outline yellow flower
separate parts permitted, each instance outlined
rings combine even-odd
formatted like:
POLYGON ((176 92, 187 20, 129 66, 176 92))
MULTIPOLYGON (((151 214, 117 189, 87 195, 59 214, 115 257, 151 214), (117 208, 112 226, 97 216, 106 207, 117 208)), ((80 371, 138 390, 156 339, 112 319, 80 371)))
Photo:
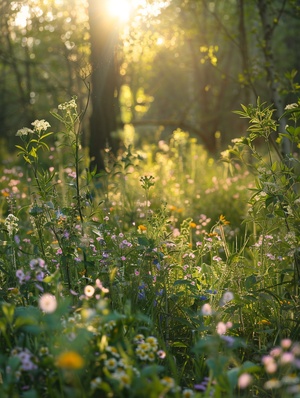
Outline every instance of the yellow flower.
POLYGON ((139 225, 138 228, 139 231, 146 231, 147 229, 147 227, 143 225, 139 225))
POLYGON ((263 325, 272 325, 270 324, 272 323, 267 320, 264 319, 259 322, 258 323, 258 324, 263 325))
POLYGON ((66 369, 73 370, 81 369, 84 365, 84 360, 77 352, 73 351, 66 351, 59 355, 57 359, 56 364, 58 367, 66 369))
POLYGON ((190 228, 196 228, 197 224, 193 222, 190 222, 190 228))
POLYGON ((226 220, 225 216, 224 215, 220 215, 219 220, 223 225, 227 225, 231 223, 230 222, 226 220))

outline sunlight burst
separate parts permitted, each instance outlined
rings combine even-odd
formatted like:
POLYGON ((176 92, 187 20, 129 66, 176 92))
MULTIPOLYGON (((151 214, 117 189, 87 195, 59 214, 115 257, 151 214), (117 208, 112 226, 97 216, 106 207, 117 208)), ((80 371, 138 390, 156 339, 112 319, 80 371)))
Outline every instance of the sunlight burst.
POLYGON ((107 5, 109 14, 114 17, 118 18, 119 20, 123 22, 127 22, 129 20, 133 5, 131 0, 110 0, 107 5))
POLYGON ((16 15, 16 17, 14 23, 17 26, 21 28, 22 28, 26 27, 27 23, 27 21, 30 17, 30 9, 28 5, 22 5, 22 6, 20 10, 16 15))
POLYGON ((139 9, 139 14, 146 16, 157 16, 161 11, 161 9, 169 5, 170 0, 161 1, 157 1, 156 3, 151 4, 146 0, 109 0, 107 4, 107 9, 110 15, 114 16, 122 22, 128 22, 133 12, 139 9))

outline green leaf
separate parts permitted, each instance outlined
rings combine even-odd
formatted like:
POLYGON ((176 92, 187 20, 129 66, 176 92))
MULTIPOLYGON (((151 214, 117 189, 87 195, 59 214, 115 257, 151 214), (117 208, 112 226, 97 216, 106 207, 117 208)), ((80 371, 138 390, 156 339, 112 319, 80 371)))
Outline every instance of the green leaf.
POLYGON ((265 201, 266 207, 267 207, 272 204, 275 204, 277 202, 277 198, 274 196, 271 196, 267 197, 265 201))
POLYGON ((150 245, 150 242, 146 237, 142 236, 143 237, 138 237, 138 244, 142 246, 145 246, 146 247, 150 245))
POLYGON ((15 307, 11 304, 7 303, 3 303, 2 306, 2 310, 4 315, 9 323, 12 323, 14 315, 15 309, 15 307))
POLYGON ((248 290, 253 287, 253 285, 257 283, 257 279, 255 275, 250 275, 252 276, 248 276, 245 281, 245 286, 247 290, 248 290))
POLYGON ((181 342, 175 342, 171 344, 173 348, 174 347, 182 348, 186 348, 189 346, 181 342))

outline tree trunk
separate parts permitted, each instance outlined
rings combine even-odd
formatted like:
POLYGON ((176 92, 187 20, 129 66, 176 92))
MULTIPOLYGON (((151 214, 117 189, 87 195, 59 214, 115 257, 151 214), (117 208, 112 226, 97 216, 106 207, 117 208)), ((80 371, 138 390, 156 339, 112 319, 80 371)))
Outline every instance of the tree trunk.
MULTIPOLYGON (((262 24, 263 36, 263 42, 262 47, 264 52, 265 60, 265 68, 267 75, 267 79, 271 92, 271 99, 277 111, 277 116, 279 117, 283 114, 284 110, 282 100, 279 93, 277 80, 276 76, 274 59, 272 46, 272 42, 274 29, 276 25, 271 24, 271 19, 269 13, 268 5, 270 2, 266 0, 257 0, 258 8, 262 24)), ((289 154, 291 152, 290 141, 285 138, 282 142, 282 154, 285 155, 289 154)), ((279 120, 279 130, 281 133, 285 132, 286 121, 284 117, 279 120)), ((274 19, 279 20, 279 18, 282 13, 285 4, 284 0, 279 15, 274 19)))
POLYGON ((116 25, 106 10, 106 6, 107 0, 89 0, 89 15, 92 71, 91 80, 91 94, 92 114, 90 120, 90 146, 91 168, 105 169, 103 154, 104 148, 110 148, 115 154, 117 150, 117 141, 111 134, 117 130, 117 118, 119 111, 116 94, 118 86, 118 74, 115 55, 118 38, 118 33, 116 25))

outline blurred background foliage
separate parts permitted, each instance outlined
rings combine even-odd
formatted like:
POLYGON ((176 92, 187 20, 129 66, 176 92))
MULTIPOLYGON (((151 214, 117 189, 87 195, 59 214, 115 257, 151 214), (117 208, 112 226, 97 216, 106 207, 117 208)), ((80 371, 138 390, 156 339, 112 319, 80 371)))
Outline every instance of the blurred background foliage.
MULTIPOLYGON (((88 108, 83 124, 83 145, 92 148, 90 154, 95 157, 108 146, 116 153, 129 145, 140 146, 168 139, 174 130, 180 128, 198 140, 211 155, 217 154, 226 147, 232 138, 244 134, 246 129, 243 119, 238 118, 231 112, 239 107, 240 103, 254 103, 258 95, 265 101, 274 103, 277 109, 294 100, 299 86, 299 76, 296 72, 300 64, 300 5, 298 0, 227 0, 171 0, 165 1, 143 0, 136 1, 90 0, 35 0, 19 1, 1 0, 0 13, 0 133, 2 151, 14 149, 16 131, 36 119, 46 118, 55 128, 55 121, 49 114, 49 109, 55 110, 58 104, 76 95, 80 109, 88 108), (121 3, 131 7, 131 13, 127 15, 121 3), (104 103, 109 105, 100 110, 104 103)), ((100 157, 96 163, 103 168, 100 157)))

